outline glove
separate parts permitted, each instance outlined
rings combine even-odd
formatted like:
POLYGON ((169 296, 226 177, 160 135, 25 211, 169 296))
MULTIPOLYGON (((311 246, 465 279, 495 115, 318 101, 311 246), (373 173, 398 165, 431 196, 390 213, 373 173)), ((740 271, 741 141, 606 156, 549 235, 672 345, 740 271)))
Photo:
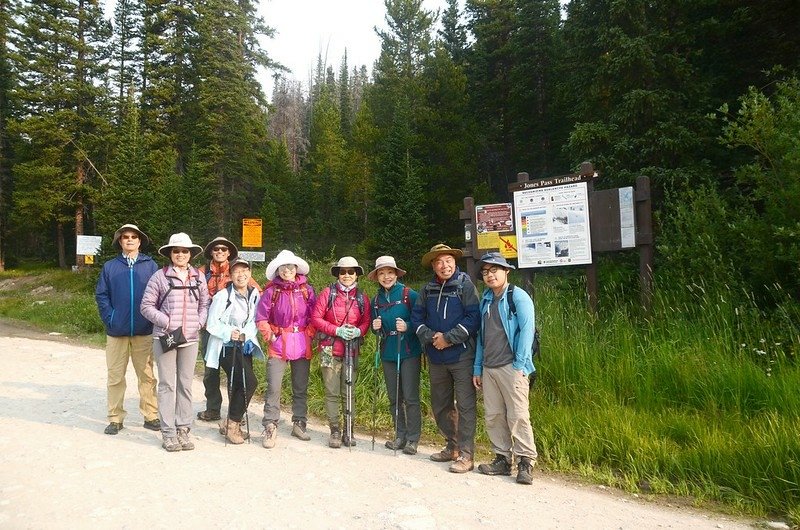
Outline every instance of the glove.
POLYGON ((357 338, 361 336, 361 332, 359 328, 357 327, 353 327, 349 329, 351 331, 349 340, 352 340, 357 338))
POLYGON ((336 336, 337 336, 345 340, 349 340, 349 331, 347 327, 341 326, 342 327, 337 327, 335 332, 336 336))

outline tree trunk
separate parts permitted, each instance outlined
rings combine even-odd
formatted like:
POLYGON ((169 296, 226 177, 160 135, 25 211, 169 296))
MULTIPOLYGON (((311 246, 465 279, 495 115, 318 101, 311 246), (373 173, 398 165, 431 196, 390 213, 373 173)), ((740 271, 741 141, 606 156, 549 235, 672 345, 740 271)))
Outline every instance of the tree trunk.
POLYGON ((67 269, 67 265, 65 251, 64 228, 63 223, 59 221, 56 224, 56 231, 57 245, 58 259, 59 267, 63 269, 67 269))

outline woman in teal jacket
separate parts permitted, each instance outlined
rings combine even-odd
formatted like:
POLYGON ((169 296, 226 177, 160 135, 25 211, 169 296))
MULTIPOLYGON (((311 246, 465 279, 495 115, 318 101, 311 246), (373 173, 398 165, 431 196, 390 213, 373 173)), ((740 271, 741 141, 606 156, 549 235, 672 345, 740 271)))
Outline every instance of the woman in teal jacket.
POLYGON ((394 258, 390 256, 381 256, 376 261, 374 270, 368 274, 368 278, 379 283, 381 288, 373 300, 372 319, 372 330, 379 336, 383 371, 390 403, 390 409, 395 425, 395 439, 386 442, 385 446, 389 449, 396 450, 402 449, 405 454, 416 454, 421 432, 420 390, 421 345, 411 326, 411 309, 416 302, 418 294, 398 281, 406 272, 396 266, 394 258))

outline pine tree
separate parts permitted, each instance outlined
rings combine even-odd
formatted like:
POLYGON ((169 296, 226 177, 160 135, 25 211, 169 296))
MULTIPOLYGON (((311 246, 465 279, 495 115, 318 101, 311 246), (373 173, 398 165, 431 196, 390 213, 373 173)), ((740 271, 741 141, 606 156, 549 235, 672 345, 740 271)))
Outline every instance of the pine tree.
POLYGON ((466 58, 468 47, 467 30, 461 19, 461 13, 459 9, 459 0, 447 0, 447 7, 442 15, 442 26, 438 33, 444 48, 450 56, 455 64, 459 65, 463 65, 466 58))
POLYGON ((11 95, 15 84, 9 54, 9 36, 12 30, 13 18, 13 11, 16 7, 15 2, 11 0, 0 3, 0 272, 5 270, 6 242, 6 236, 8 228, 9 213, 11 209, 11 198, 12 180, 11 165, 13 158, 11 144, 7 130, 7 124, 12 115, 12 108, 11 95))
POLYGON ((119 122, 122 120, 122 115, 128 103, 128 97, 132 90, 137 93, 141 88, 138 84, 141 80, 143 61, 142 51, 143 29, 143 14, 144 4, 143 0, 117 0, 114 12, 112 46, 112 64, 111 68, 113 83, 116 88, 116 104, 118 111, 119 122))

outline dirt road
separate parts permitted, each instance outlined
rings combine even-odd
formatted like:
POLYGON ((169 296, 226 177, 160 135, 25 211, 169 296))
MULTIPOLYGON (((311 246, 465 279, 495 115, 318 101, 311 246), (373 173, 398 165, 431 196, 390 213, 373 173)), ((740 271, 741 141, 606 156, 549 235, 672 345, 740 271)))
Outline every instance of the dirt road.
MULTIPOLYGON (((365 434, 358 437, 358 447, 336 450, 325 447, 327 428, 317 422, 309 424, 312 440, 305 443, 289 436, 290 425, 281 421, 277 447, 267 451, 260 446, 260 409, 256 403, 250 409, 251 426, 256 437, 250 445, 226 447, 212 424, 197 422, 193 430, 198 448, 190 452, 168 453, 160 447, 160 435, 142 428, 133 370, 129 368, 126 428, 117 436, 105 436, 105 352, 66 341, 56 342, 19 337, 0 336, 0 528, 284 528, 415 529, 514 528, 603 529, 681 528, 752 529, 749 522, 693 510, 667 507, 622 493, 567 483, 535 471, 534 486, 518 486, 511 477, 489 477, 478 474, 455 475, 427 458, 436 448, 421 446, 418 456, 392 455, 379 439, 373 451, 365 434)), ((203 406, 202 382, 194 381, 195 411, 203 406)), ((11 334, 0 325, 0 335, 11 334)))

